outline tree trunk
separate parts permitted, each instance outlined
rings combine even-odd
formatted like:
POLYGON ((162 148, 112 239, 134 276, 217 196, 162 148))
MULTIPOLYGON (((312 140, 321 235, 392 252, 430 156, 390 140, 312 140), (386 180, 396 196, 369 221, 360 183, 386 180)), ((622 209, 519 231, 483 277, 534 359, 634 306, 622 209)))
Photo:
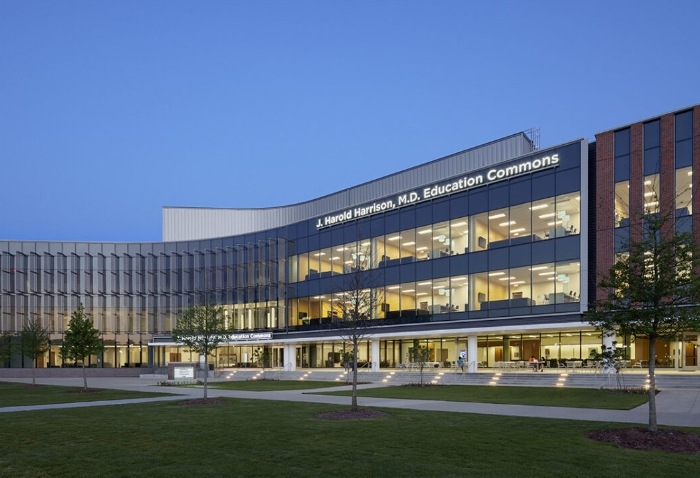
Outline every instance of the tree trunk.
POLYGON ((656 337, 649 337, 649 388, 649 419, 648 430, 653 432, 657 431, 657 420, 656 399, 655 401, 656 392, 655 373, 656 337))
POLYGON ((32 369, 32 385, 35 386, 36 384, 36 364, 34 361, 32 369))
POLYGON ((84 391, 88 392, 87 377, 85 363, 85 359, 83 359, 82 367, 84 383, 84 391))
POLYGON ((352 391, 352 395, 351 410, 354 412, 358 411, 357 396, 357 390, 358 356, 358 340, 355 338, 353 341, 353 374, 352 391))
POLYGON ((203 397, 206 401, 207 397, 208 379, 208 354, 205 354, 204 367, 204 393, 203 397))

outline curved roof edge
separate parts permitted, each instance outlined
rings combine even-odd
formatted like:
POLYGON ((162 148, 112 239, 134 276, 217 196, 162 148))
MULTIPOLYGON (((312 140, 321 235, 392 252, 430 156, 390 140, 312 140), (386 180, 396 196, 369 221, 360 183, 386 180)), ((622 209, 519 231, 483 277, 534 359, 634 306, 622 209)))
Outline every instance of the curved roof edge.
POLYGON ((523 131, 509 136, 456 153, 333 193, 311 200, 286 206, 259 208, 231 208, 163 207, 163 241, 184 241, 245 234, 292 224, 346 208, 367 203, 385 196, 397 193, 511 160, 534 151, 534 145, 523 131))

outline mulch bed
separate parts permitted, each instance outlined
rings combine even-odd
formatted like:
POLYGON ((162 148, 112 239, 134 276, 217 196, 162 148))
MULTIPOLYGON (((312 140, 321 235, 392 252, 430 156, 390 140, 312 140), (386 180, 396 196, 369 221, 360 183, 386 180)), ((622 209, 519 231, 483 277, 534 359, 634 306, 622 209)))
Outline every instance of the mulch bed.
POLYGON ((654 433, 643 428, 621 428, 619 429, 602 430, 589 433, 586 437, 596 441, 611 443, 623 448, 633 449, 647 451, 663 451, 677 453, 700 453, 700 435, 678 430, 668 429, 660 429, 654 433))
POLYGON ((359 409, 354 412, 351 410, 343 410, 318 414, 315 415, 315 418, 331 420, 370 420, 382 418, 390 415, 380 411, 369 409, 359 409))

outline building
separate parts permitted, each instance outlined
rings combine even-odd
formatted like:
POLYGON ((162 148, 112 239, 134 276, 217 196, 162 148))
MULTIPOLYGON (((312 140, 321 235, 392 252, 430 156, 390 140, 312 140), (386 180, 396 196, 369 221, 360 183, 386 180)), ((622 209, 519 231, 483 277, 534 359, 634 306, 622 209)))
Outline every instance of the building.
MULTIPOLYGON (((181 310, 203 302, 222 304, 234 333, 213 359, 218 366, 241 366, 251 363, 256 349, 265 349, 274 367, 338 367, 347 347, 337 327, 338 301, 348 277, 362 278, 377 301, 372 313, 376 325, 361 346, 359 361, 374 369, 405 366, 415 345, 426 346, 435 365, 451 365, 463 354, 471 370, 538 357, 585 360, 602 342, 602 336, 581 320, 598 272, 608 268, 627 229, 625 219, 653 200, 662 205, 676 202, 677 228, 691 228, 700 238, 700 225, 693 221, 692 171, 700 156, 700 105, 597 134, 595 142, 577 140, 540 150, 527 133, 520 133, 304 203, 267 209, 163 208, 163 243, 131 243, 0 242, 0 332, 17 333, 27 319, 37 317, 52 331, 52 347, 39 366, 62 366, 57 349, 72 312, 81 301, 105 339, 106 351, 90 359, 92 367, 163 366, 170 362, 194 359, 168 335, 181 310)), ((697 368, 698 334, 688 334, 679 342, 665 344, 659 366, 697 368)), ((631 365, 644 359, 644 341, 623 337, 631 365)), ((16 352, 8 365, 19 367, 31 365, 16 352)))

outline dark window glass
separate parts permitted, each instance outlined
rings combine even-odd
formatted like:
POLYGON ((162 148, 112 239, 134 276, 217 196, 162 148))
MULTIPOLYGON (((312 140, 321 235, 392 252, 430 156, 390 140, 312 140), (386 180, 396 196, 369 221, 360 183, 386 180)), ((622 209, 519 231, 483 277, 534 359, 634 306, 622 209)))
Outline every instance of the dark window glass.
POLYGON ((509 248, 510 262, 510 268, 521 267, 526 266, 532 263, 530 258, 531 254, 531 244, 524 244, 515 246, 509 248))
POLYGON ((615 182, 619 182, 629 180, 630 176, 630 159, 629 155, 624 155, 614 158, 614 178, 615 182))
POLYGON ((385 277, 384 279, 386 284, 393 284, 400 283, 400 266, 394 266, 392 267, 386 267, 384 270, 385 277))
POLYGON ((552 150, 548 153, 543 155, 557 154, 558 152, 560 159, 560 164, 554 169, 561 170, 581 167, 580 166, 581 162, 581 146, 580 142, 575 142, 565 147, 554 150, 552 150))
POLYGON ((414 262, 410 264, 402 265, 400 269, 401 269, 400 274, 400 283, 411 282, 415 282, 416 278, 416 266, 414 262))
POLYGON ((416 207, 416 223, 418 227, 428 225, 433 223, 432 214, 432 204, 428 203, 416 207))
POLYGON ((614 157, 630 154, 630 132, 629 128, 622 130, 615 132, 614 143, 614 157))
POLYGON ((485 188, 474 193, 470 194, 469 203, 469 214, 472 215, 483 212, 488 210, 488 196, 485 188))
POLYGON ((692 138, 693 123, 692 110, 675 115, 675 140, 678 141, 692 138))
POLYGON ((552 172, 548 172, 543 174, 535 174, 532 178, 532 199, 534 200, 547 198, 552 196, 555 189, 555 174, 552 172))
POLYGON ((455 195, 450 198, 450 202, 451 218, 457 218, 469 215, 468 214, 468 195, 463 193, 461 194, 455 195))
POLYGON ((371 236, 374 237, 380 236, 385 234, 384 223, 384 216, 383 214, 371 220, 371 236))
MULTIPOLYGON (((370 231, 362 230, 360 228, 361 223, 357 221, 354 221, 347 224, 343 227, 344 231, 344 242, 353 242, 359 239, 361 234, 369 235, 370 231)), ((369 229, 369 223, 364 221, 364 228, 369 229)))
POLYGON ((450 257, 446 257, 442 258, 433 260, 433 277, 446 277, 450 275, 450 257))
POLYGON ((310 235, 315 234, 318 230, 317 226, 316 228, 318 222, 318 218, 315 219, 311 220, 310 220, 306 222, 307 227, 306 229, 306 233, 310 235))
POLYGON ((409 207, 401 210, 401 214, 400 218, 401 224, 401 230, 412 229, 416 227, 415 208, 413 207, 409 207))
POLYGON ((685 216, 681 217, 677 217, 675 225, 677 234, 686 233, 692 233, 692 216, 685 216))
POLYGON ((550 262, 553 262, 555 257, 554 250, 552 246, 550 241, 536 241, 531 244, 532 258, 532 263, 534 264, 550 262))
POLYGON ((444 198, 435 201, 432 203, 432 207, 433 221, 436 222, 446 221, 450 219, 449 202, 449 198, 444 198))
POLYGON ((489 259, 489 270, 503 269, 508 269, 509 258, 508 249, 496 249, 494 250, 489 250, 488 261, 489 259))
POLYGON ((692 166, 693 160, 692 139, 686 139, 688 140, 679 141, 675 143, 675 166, 677 169, 685 167, 692 166))
POLYGON ((385 215, 385 230, 387 234, 392 232, 396 232, 400 230, 400 217, 399 212, 392 212, 385 215))
POLYGON ((296 241, 297 248, 297 252, 300 253, 304 253, 309 251, 309 248, 308 237, 303 237, 296 241))
POLYGON ((656 148, 648 149, 644 151, 644 175, 648 175, 655 174, 660 172, 660 156, 659 149, 657 146, 656 148))
POLYGON ((557 239, 556 248, 556 261, 573 260, 577 260, 580 256, 580 236, 571 236, 557 239))
MULTIPOLYGON (((418 281, 430 279, 432 278, 432 261, 424 260, 426 261, 420 261, 415 264, 416 268, 416 280, 418 281)), ((460 256, 454 256, 457 257, 466 258, 466 255, 462 255, 460 256)))
POLYGON ((570 192, 574 192, 580 190, 580 168, 569 170, 561 171, 556 174, 556 194, 558 195, 570 192))
POLYGON ((659 120, 644 124, 644 148, 647 149, 661 146, 660 145, 660 131, 659 120))
POLYGON ((334 227, 336 228, 331 228, 332 242, 333 245, 339 245, 344 243, 344 228, 342 227, 334 227))
POLYGON ((320 249, 319 236, 317 235, 312 235, 314 236, 309 236, 308 240, 309 242, 309 249, 310 251, 314 251, 318 249, 320 249))
POLYGON ((451 267, 450 265, 451 275, 466 275, 468 272, 468 256, 464 254, 458 254, 450 257, 451 267))
POLYGON ((510 198, 511 204, 520 204, 531 201, 531 180, 530 176, 525 178, 521 178, 510 181, 510 198))
POLYGON ((510 204, 509 197, 509 191, 508 184, 507 183, 496 186, 489 187, 489 209, 497 209, 506 207, 510 204))
POLYGON ((320 248, 327 248, 331 246, 332 244, 332 234, 331 229, 324 229, 319 235, 319 244, 320 248))
POLYGON ((615 229, 614 235, 615 247, 615 252, 618 253, 626 251, 629 243, 629 227, 621 227, 615 229))
POLYGON ((487 251, 483 251, 481 252, 475 252, 468 255, 469 259, 469 269, 470 273, 474 273, 483 272, 488 270, 488 258, 487 251))

